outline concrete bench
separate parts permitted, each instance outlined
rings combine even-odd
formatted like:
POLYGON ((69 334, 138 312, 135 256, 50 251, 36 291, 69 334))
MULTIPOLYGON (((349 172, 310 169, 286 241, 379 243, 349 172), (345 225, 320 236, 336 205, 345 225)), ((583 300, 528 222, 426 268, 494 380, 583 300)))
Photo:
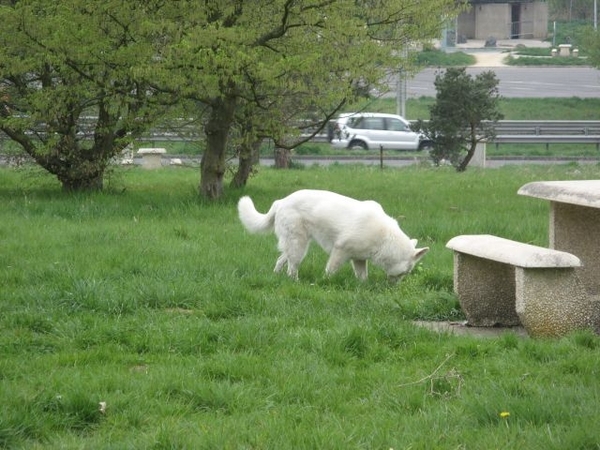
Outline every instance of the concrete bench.
POLYGON ((558 46, 559 50, 559 56, 570 56, 571 52, 572 44, 561 44, 558 46))
POLYGON ((162 155, 166 154, 166 149, 162 148, 140 148, 137 153, 142 156, 142 167, 146 169, 156 169, 162 167, 162 155))
POLYGON ((581 259, 569 253, 522 243, 490 235, 462 235, 451 239, 446 246, 454 251, 454 288, 470 326, 515 326, 521 324, 531 337, 562 336, 575 329, 593 328, 597 307, 590 299, 576 272, 576 268, 581 266, 581 259))

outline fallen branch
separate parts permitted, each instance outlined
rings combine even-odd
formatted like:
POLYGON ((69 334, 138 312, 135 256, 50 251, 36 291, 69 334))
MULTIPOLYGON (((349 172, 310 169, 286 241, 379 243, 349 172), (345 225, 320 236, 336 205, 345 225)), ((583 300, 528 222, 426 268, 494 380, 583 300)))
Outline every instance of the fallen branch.
POLYGON ((453 395, 459 397, 462 385, 462 378, 459 372, 454 369, 449 370, 445 375, 436 376, 436 375, 440 370, 455 354, 451 354, 446 356, 445 360, 430 374, 416 381, 411 382, 399 385, 401 387, 420 384, 429 381, 430 383, 430 394, 448 397, 453 395), (455 386, 449 381, 452 379, 457 379, 455 386))
POLYGON ((454 356, 454 354, 450 354, 448 355, 447 355, 444 361, 430 374, 424 377, 419 380, 399 385, 399 387, 404 387, 412 385, 420 384, 426 381, 433 379, 433 378, 438 371, 443 367, 446 362, 454 356))

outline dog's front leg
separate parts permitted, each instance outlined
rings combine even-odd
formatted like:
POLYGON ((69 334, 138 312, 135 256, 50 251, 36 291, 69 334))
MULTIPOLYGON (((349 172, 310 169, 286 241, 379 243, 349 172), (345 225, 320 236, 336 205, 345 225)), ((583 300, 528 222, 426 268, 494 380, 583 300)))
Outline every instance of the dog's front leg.
POLYGON ((368 278, 368 270, 367 261, 365 260, 361 260, 353 259, 351 260, 355 275, 359 280, 364 281, 368 278))
POLYGON ((343 263, 347 261, 348 257, 344 251, 337 247, 334 247, 331 252, 327 263, 325 271, 327 276, 330 276, 337 272, 343 263))

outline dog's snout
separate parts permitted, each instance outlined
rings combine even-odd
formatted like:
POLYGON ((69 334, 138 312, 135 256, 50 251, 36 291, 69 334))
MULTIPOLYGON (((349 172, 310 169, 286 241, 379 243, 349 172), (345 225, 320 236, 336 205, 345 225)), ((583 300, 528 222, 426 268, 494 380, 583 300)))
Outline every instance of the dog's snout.
POLYGON ((388 278, 388 282, 391 284, 397 284, 404 278, 405 274, 400 274, 402 275, 394 275, 396 276, 389 275, 388 278))

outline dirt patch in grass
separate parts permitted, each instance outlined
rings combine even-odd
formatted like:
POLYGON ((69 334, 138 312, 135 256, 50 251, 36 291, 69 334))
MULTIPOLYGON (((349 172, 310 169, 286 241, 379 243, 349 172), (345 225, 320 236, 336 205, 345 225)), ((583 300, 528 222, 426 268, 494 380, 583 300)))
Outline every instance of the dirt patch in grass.
POLYGON ((513 333, 521 337, 529 337, 523 327, 476 327, 467 325, 467 323, 463 321, 415 321, 414 323, 419 326, 435 331, 440 332, 461 335, 470 335, 480 337, 498 337, 506 333, 513 333))

